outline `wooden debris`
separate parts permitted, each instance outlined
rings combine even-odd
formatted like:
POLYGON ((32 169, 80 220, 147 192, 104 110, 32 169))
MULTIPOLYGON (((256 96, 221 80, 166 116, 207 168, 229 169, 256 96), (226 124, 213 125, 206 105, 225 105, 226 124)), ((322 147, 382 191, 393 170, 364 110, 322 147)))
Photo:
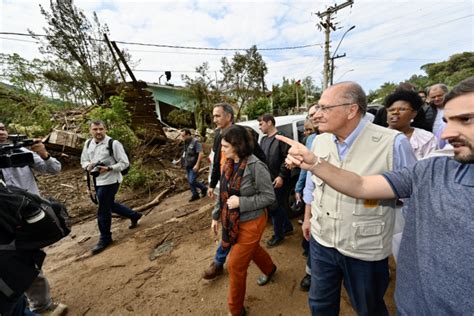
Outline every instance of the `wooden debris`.
POLYGON ((87 236, 83 237, 80 241, 79 239, 78 243, 81 244, 85 242, 91 238, 90 236, 87 236))
POLYGON ((60 184, 60 186, 62 186, 73 189, 73 190, 77 189, 73 186, 68 184, 60 184))
POLYGON ((150 208, 160 203, 162 199, 165 195, 167 193, 171 190, 171 188, 167 188, 160 193, 150 202, 144 205, 134 208, 133 210, 137 212, 141 212, 150 208))

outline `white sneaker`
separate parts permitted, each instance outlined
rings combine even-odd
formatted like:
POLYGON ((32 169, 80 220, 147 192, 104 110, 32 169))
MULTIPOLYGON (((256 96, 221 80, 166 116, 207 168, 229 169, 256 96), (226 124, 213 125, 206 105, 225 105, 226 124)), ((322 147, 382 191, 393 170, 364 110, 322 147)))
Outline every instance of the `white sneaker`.
POLYGON ((52 303, 47 309, 41 312, 40 313, 36 312, 38 315, 47 316, 62 316, 66 315, 68 310, 68 306, 62 303, 52 303))

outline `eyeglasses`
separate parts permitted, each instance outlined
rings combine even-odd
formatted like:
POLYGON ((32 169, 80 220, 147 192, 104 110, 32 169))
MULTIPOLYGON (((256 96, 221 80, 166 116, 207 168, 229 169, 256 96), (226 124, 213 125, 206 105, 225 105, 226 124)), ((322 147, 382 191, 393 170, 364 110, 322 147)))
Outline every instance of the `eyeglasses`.
POLYGON ((344 104, 332 105, 317 105, 315 106, 316 112, 314 114, 318 113, 320 110, 322 113, 326 113, 329 112, 330 109, 337 107, 351 105, 355 103, 342 103, 344 104))
POLYGON ((396 113, 394 112, 404 113, 410 111, 412 111, 412 109, 408 108, 388 108, 387 111, 387 113, 396 113))

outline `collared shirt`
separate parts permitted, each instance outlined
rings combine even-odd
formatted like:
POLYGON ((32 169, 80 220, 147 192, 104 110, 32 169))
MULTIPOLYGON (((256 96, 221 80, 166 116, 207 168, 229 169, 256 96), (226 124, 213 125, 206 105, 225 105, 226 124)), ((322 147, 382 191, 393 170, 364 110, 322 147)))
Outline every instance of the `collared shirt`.
MULTIPOLYGON (((395 137, 394 144, 394 158, 393 164, 394 170, 399 170, 407 166, 412 166, 417 160, 414 154, 413 150, 407 137, 403 134, 399 134, 395 137)), ((366 119, 361 119, 357 126, 343 142, 339 142, 334 134, 333 139, 337 147, 340 160, 343 161, 350 148, 368 122, 366 119)), ((306 183, 303 192, 303 199, 306 204, 310 204, 313 200, 313 192, 315 187, 313 182, 311 179, 312 174, 307 172, 306 183)))
POLYGON ((416 157, 418 160, 422 159, 432 152, 437 149, 437 142, 435 137, 432 133, 420 128, 414 128, 412 135, 409 140, 414 152, 416 157))
POLYGON ((39 195, 40 194, 38 188, 32 169, 40 173, 44 173, 55 174, 59 173, 61 169, 61 165, 59 161, 53 157, 51 157, 46 160, 42 159, 39 155, 25 148, 20 148, 21 151, 25 152, 29 152, 33 154, 34 164, 31 166, 18 167, 10 168, 4 168, 0 169, 0 172, 2 172, 4 180, 7 185, 12 185, 26 190, 31 193, 39 195))
POLYGON ((90 163, 94 164, 101 162, 107 166, 112 168, 112 170, 101 174, 96 178, 96 183, 98 186, 114 184, 115 183, 121 183, 123 178, 120 172, 129 166, 129 160, 121 143, 115 139, 113 142, 113 151, 114 157, 110 156, 108 145, 110 137, 106 136, 102 141, 97 143, 93 138, 88 146, 86 141, 81 156, 81 165, 84 170, 90 163))
POLYGON ((414 166, 397 171, 387 172, 383 174, 397 197, 406 199, 407 209, 404 214, 405 224, 398 260, 396 292, 395 296, 399 315, 471 315, 474 310, 474 300, 472 300, 472 292, 474 281, 474 252, 471 247, 474 242, 474 164, 462 164, 450 157, 436 157, 418 161, 414 166))
MULTIPOLYGON (((307 170, 301 169, 300 174, 295 187, 295 192, 302 193, 304 189, 306 180, 307 170)), ((317 134, 313 133, 307 137, 305 146, 309 149, 311 150, 312 146, 312 144, 317 134)))

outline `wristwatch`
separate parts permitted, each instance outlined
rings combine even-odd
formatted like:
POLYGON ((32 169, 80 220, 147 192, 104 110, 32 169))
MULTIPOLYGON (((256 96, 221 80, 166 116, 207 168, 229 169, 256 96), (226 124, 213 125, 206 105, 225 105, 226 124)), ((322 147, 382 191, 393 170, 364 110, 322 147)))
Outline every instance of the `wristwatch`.
POLYGON ((108 166, 107 169, 107 171, 111 171, 114 169, 112 167, 108 166))

